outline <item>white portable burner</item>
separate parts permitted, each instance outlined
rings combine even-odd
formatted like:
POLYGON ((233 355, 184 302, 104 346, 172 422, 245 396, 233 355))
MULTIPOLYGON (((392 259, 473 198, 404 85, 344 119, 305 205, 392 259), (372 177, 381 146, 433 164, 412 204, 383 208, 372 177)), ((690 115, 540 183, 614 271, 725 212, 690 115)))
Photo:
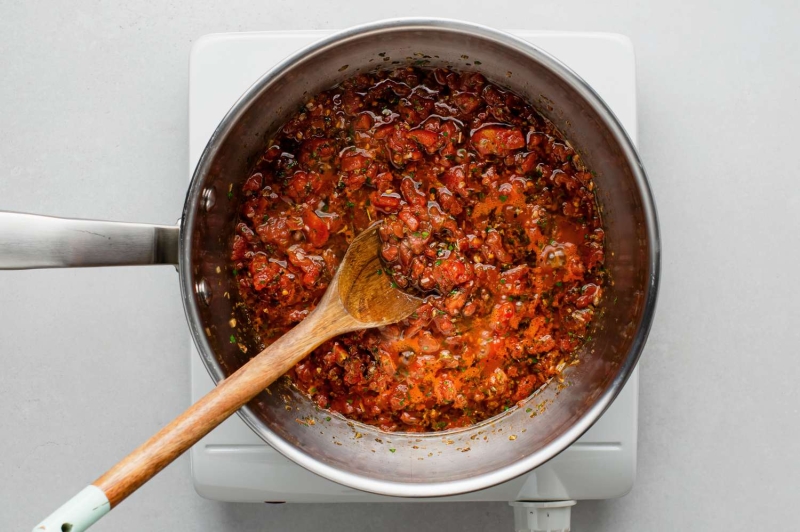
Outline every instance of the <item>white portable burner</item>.
MULTIPOLYGON (((592 428, 570 447, 548 462, 527 474, 492 488, 457 496, 431 499, 410 499, 381 496, 352 489, 327 480, 300 467, 270 447, 246 426, 238 416, 233 416, 191 448, 192 475, 196 491, 205 498, 233 502, 352 503, 358 502, 461 501, 509 501, 514 506, 517 530, 569 530, 570 507, 578 500, 615 498, 624 495, 632 488, 636 471, 638 372, 636 368, 615 402, 592 428)), ((190 57, 189 92, 189 177, 216 126, 239 96, 265 72, 288 55, 332 33, 327 31, 288 31, 277 32, 216 34, 202 37, 193 46, 190 57)), ((615 34, 511 31, 516 35, 551 53, 583 77, 607 103, 635 142, 637 133, 634 51, 628 38, 615 34)), ((192 344, 191 355, 191 398, 194 403, 213 388, 213 383, 192 344)))

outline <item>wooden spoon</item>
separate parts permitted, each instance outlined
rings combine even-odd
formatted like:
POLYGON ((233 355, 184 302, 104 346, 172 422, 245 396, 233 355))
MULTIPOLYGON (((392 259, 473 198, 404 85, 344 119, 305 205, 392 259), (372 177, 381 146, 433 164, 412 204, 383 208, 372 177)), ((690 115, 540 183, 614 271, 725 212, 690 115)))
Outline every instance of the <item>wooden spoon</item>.
POLYGON ((277 379, 323 342, 342 333, 387 325, 402 320, 417 309, 422 301, 393 287, 388 276, 380 273, 378 224, 373 225, 353 240, 327 290, 316 308, 300 323, 248 362, 173 421, 34 528, 34 532, 81 532, 90 526, 277 379))

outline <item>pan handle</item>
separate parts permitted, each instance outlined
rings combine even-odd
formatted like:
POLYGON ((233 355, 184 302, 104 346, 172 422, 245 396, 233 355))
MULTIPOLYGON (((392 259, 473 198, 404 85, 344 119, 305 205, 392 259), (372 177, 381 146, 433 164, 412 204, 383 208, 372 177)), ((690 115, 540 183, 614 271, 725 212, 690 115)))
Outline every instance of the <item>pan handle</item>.
POLYGON ((166 226, 119 222, 73 219, 0 211, 0 270, 70 267, 170 264, 177 265, 180 226, 166 226))

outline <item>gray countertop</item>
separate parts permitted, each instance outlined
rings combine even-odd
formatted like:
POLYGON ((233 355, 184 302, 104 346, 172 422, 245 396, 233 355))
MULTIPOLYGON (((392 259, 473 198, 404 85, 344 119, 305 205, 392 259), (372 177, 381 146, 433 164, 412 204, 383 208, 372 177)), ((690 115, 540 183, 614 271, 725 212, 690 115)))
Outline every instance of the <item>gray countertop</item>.
MULTIPOLYGON (((791 163, 800 134, 800 5, 795 2, 592 2, 499 2, 458 8, 456 3, 427 0, 388 4, 354 0, 346 10, 332 2, 134 2, 99 4, 83 0, 69 3, 0 1, 0 209, 69 216, 172 224, 178 219, 185 193, 187 161, 187 63, 192 41, 210 32, 335 28, 392 16, 424 15, 463 18, 502 28, 619 32, 631 37, 637 53, 640 152, 650 176, 663 228, 663 279, 656 320, 641 368, 639 471, 634 491, 619 500, 579 503, 572 515, 575 530, 791 530, 798 495, 800 420, 800 288, 793 271, 800 260, 800 179, 791 163)), ((188 341, 175 271, 168 267, 0 272, 0 436, 0 513, 3 530, 26 530, 189 405, 188 341)), ((240 505, 209 502, 194 494, 187 457, 182 458, 103 520, 94 530, 250 531, 451 530, 512 530, 512 514, 506 504, 240 505)))

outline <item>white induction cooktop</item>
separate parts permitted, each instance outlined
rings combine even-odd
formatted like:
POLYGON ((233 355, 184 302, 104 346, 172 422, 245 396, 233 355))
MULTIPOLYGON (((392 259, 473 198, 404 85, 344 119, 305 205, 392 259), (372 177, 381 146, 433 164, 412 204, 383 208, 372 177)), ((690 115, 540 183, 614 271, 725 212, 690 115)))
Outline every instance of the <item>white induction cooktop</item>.
MULTIPOLYGON (((633 485, 636 469, 638 374, 637 368, 611 407, 589 431, 568 449, 536 470, 499 486, 461 496, 423 500, 495 501, 549 501, 614 498, 626 494, 633 485)), ((238 416, 233 416, 191 448, 192 477, 198 493, 205 498, 235 502, 386 502, 407 500, 365 493, 331 482, 301 468, 268 446, 247 427, 238 416)), ((227 111, 246 89, 277 62, 301 48, 332 33, 328 31, 293 31, 207 35, 198 40, 190 51, 189 110, 190 176, 210 136, 227 111)), ((634 52, 627 37, 612 34, 512 31, 516 35, 544 49, 564 62, 588 82, 609 105, 635 142, 637 134, 634 52)), ((193 346, 191 352, 191 396, 193 402, 212 389, 213 383, 193 346)))

